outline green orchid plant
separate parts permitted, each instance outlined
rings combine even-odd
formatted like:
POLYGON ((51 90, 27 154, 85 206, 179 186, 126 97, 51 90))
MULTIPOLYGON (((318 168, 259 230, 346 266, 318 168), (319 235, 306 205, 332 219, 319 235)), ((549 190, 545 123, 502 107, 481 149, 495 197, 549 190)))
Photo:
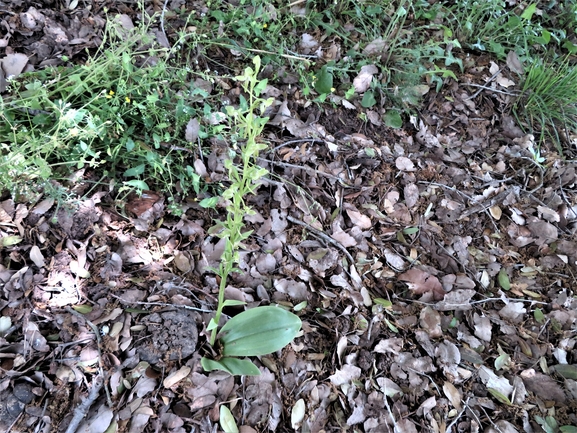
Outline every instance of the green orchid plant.
POLYGON ((260 371, 253 363, 239 357, 256 356, 269 354, 281 349, 292 341, 300 331, 302 323, 298 316, 281 307, 271 306, 261 306, 247 310, 231 318, 219 331, 218 327, 224 307, 242 305, 243 302, 223 299, 229 275, 234 272, 242 272, 236 266, 239 260, 239 250, 242 246, 242 242, 250 236, 252 231, 244 231, 244 216, 255 213, 245 202, 245 197, 250 194, 254 194, 258 187, 257 181, 269 172, 254 163, 260 151, 267 146, 256 141, 269 118, 260 116, 273 102, 272 98, 265 100, 259 97, 267 85, 267 80, 257 80, 261 62, 259 57, 255 57, 253 61, 255 68, 247 67, 242 75, 234 77, 241 84, 247 96, 240 95, 239 107, 227 106, 227 114, 234 122, 235 128, 233 137, 245 144, 233 146, 225 163, 231 185, 222 193, 222 198, 227 201, 227 215, 225 221, 217 221, 214 230, 218 232, 218 236, 227 240, 219 266, 215 271, 220 278, 218 303, 216 313, 207 326, 207 330, 211 332, 210 344, 214 346, 219 341, 220 353, 217 359, 202 358, 201 363, 206 371, 223 370, 235 375, 259 375, 260 371), (238 156, 240 160, 239 165, 233 162, 238 156))

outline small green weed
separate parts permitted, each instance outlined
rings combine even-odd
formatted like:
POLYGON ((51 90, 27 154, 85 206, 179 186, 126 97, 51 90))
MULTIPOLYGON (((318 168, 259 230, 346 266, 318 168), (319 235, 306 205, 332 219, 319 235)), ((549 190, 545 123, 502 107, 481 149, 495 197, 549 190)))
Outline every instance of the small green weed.
MULTIPOLYGON (((54 68, 24 75, 11 83, 10 94, 0 99, 0 144, 2 151, 0 158, 0 188, 14 191, 21 185, 32 181, 41 183, 51 179, 65 178, 71 170, 82 169, 97 171, 117 180, 121 187, 142 190, 153 187, 174 190, 177 185, 184 194, 192 190, 199 192, 200 180, 188 162, 190 151, 175 150, 192 146, 185 139, 184 129, 189 120, 213 111, 210 105, 210 95, 202 87, 194 86, 191 71, 184 68, 175 68, 170 65, 168 50, 156 46, 145 28, 137 28, 122 41, 115 35, 114 21, 110 21, 107 34, 108 48, 102 49, 82 65, 65 68, 54 68)), ((204 137, 217 132, 218 126, 208 132, 202 125, 200 133, 204 137)))
MULTIPOLYGON (((297 74, 303 96, 310 97, 313 90, 318 94, 315 102, 322 103, 334 92, 349 99, 352 80, 363 65, 376 64, 382 79, 375 80, 361 105, 366 108, 377 104, 381 101, 405 111, 418 105, 423 93, 422 85, 424 79, 440 88, 444 78, 456 76, 449 68, 454 65, 462 69, 461 60, 452 54, 452 47, 459 47, 459 41, 453 37, 450 29, 434 22, 441 9, 424 1, 369 1, 365 2, 345 1, 340 2, 313 0, 290 7, 260 0, 245 0, 238 7, 212 2, 207 3, 208 11, 190 16, 190 23, 201 33, 208 36, 201 43, 207 53, 213 48, 228 48, 234 53, 261 53, 264 65, 274 65, 273 70, 286 70, 297 74), (319 44, 307 55, 299 54, 304 37, 319 44), (338 49, 340 54, 331 61, 328 51, 338 49), (419 17, 419 26, 414 26, 413 17, 419 17), (367 49, 370 44, 378 48, 367 49), (408 17, 411 27, 406 25, 408 17)), ((272 80, 282 79, 282 73, 277 76, 273 75, 272 80)))

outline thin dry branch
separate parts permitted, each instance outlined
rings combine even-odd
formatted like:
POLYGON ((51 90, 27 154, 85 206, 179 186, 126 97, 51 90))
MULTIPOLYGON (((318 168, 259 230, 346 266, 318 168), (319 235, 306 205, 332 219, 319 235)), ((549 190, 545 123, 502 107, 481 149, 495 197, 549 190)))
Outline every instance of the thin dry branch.
POLYGON ((104 377, 100 374, 94 378, 92 382, 92 386, 88 396, 75 410, 74 415, 65 433, 75 433, 91 406, 98 397, 100 390, 103 386, 104 382, 104 377))
POLYGON ((271 160, 260 157, 256 158, 261 161, 280 166, 292 168, 299 169, 313 173, 318 174, 325 177, 336 181, 343 184, 344 186, 349 187, 344 182, 344 180, 334 175, 317 170, 305 165, 300 165, 271 160))
POLYGON ((161 11, 160 24, 161 30, 166 40, 168 41, 168 38, 165 31, 164 24, 164 18, 168 1, 169 0, 165 0, 163 6, 162 13, 161 11))
POLYGON ((181 305, 168 303, 158 302, 128 301, 123 300, 121 297, 111 294, 109 295, 119 300, 126 304, 130 304, 150 306, 158 306, 167 307, 180 308, 195 311, 209 313, 214 313, 214 311, 193 307, 186 305, 181 305))

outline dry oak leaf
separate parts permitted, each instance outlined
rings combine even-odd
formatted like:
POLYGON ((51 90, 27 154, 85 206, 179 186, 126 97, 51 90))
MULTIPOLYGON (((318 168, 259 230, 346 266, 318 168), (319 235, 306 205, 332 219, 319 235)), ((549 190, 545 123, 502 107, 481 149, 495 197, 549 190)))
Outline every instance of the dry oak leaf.
POLYGON ((549 376, 535 371, 534 369, 528 369, 523 371, 520 375, 524 383, 527 390, 539 396, 540 399, 547 401, 554 401, 558 405, 562 405, 566 403, 566 396, 563 390, 555 380, 549 376))
POLYGON ((430 293, 433 300, 438 301, 442 300, 445 296, 445 292, 438 278, 426 272, 416 268, 413 268, 404 273, 399 275, 398 279, 407 283, 408 287, 416 294, 422 294, 424 295, 430 293))
POLYGON ((401 170, 402 171, 411 172, 416 170, 413 162, 408 158, 403 156, 400 156, 396 158, 395 162, 397 169, 401 170))

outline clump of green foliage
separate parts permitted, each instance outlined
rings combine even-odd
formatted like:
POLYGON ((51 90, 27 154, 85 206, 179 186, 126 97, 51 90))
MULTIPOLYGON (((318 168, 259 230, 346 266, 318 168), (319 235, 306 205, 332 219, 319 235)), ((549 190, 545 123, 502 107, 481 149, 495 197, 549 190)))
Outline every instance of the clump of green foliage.
POLYGON ((170 50, 156 46, 146 28, 137 28, 131 31, 118 28, 111 19, 102 49, 89 58, 85 64, 47 69, 24 75, 10 82, 10 93, 0 99, 0 189, 16 191, 24 185, 34 184, 45 185, 48 180, 66 178, 72 170, 83 169, 92 170, 117 181, 121 188, 143 190, 160 186, 171 191, 177 186, 183 191, 199 191, 200 179, 188 162, 189 153, 172 149, 191 147, 184 137, 183 129, 190 119, 211 110, 207 103, 210 95, 200 87, 194 87, 190 69, 172 67, 169 62, 170 50))
POLYGON ((506 58, 508 52, 514 50, 522 59, 531 58, 537 53, 541 57, 561 47, 571 53, 577 53, 577 47, 570 38, 575 35, 575 25, 577 21, 577 8, 570 4, 560 4, 556 6, 554 1, 543 9, 538 9, 538 3, 525 4, 523 9, 509 6, 502 0, 487 0, 477 1, 466 0, 459 2, 445 2, 449 14, 447 20, 456 31, 459 40, 471 48, 492 53, 501 59, 506 58))

